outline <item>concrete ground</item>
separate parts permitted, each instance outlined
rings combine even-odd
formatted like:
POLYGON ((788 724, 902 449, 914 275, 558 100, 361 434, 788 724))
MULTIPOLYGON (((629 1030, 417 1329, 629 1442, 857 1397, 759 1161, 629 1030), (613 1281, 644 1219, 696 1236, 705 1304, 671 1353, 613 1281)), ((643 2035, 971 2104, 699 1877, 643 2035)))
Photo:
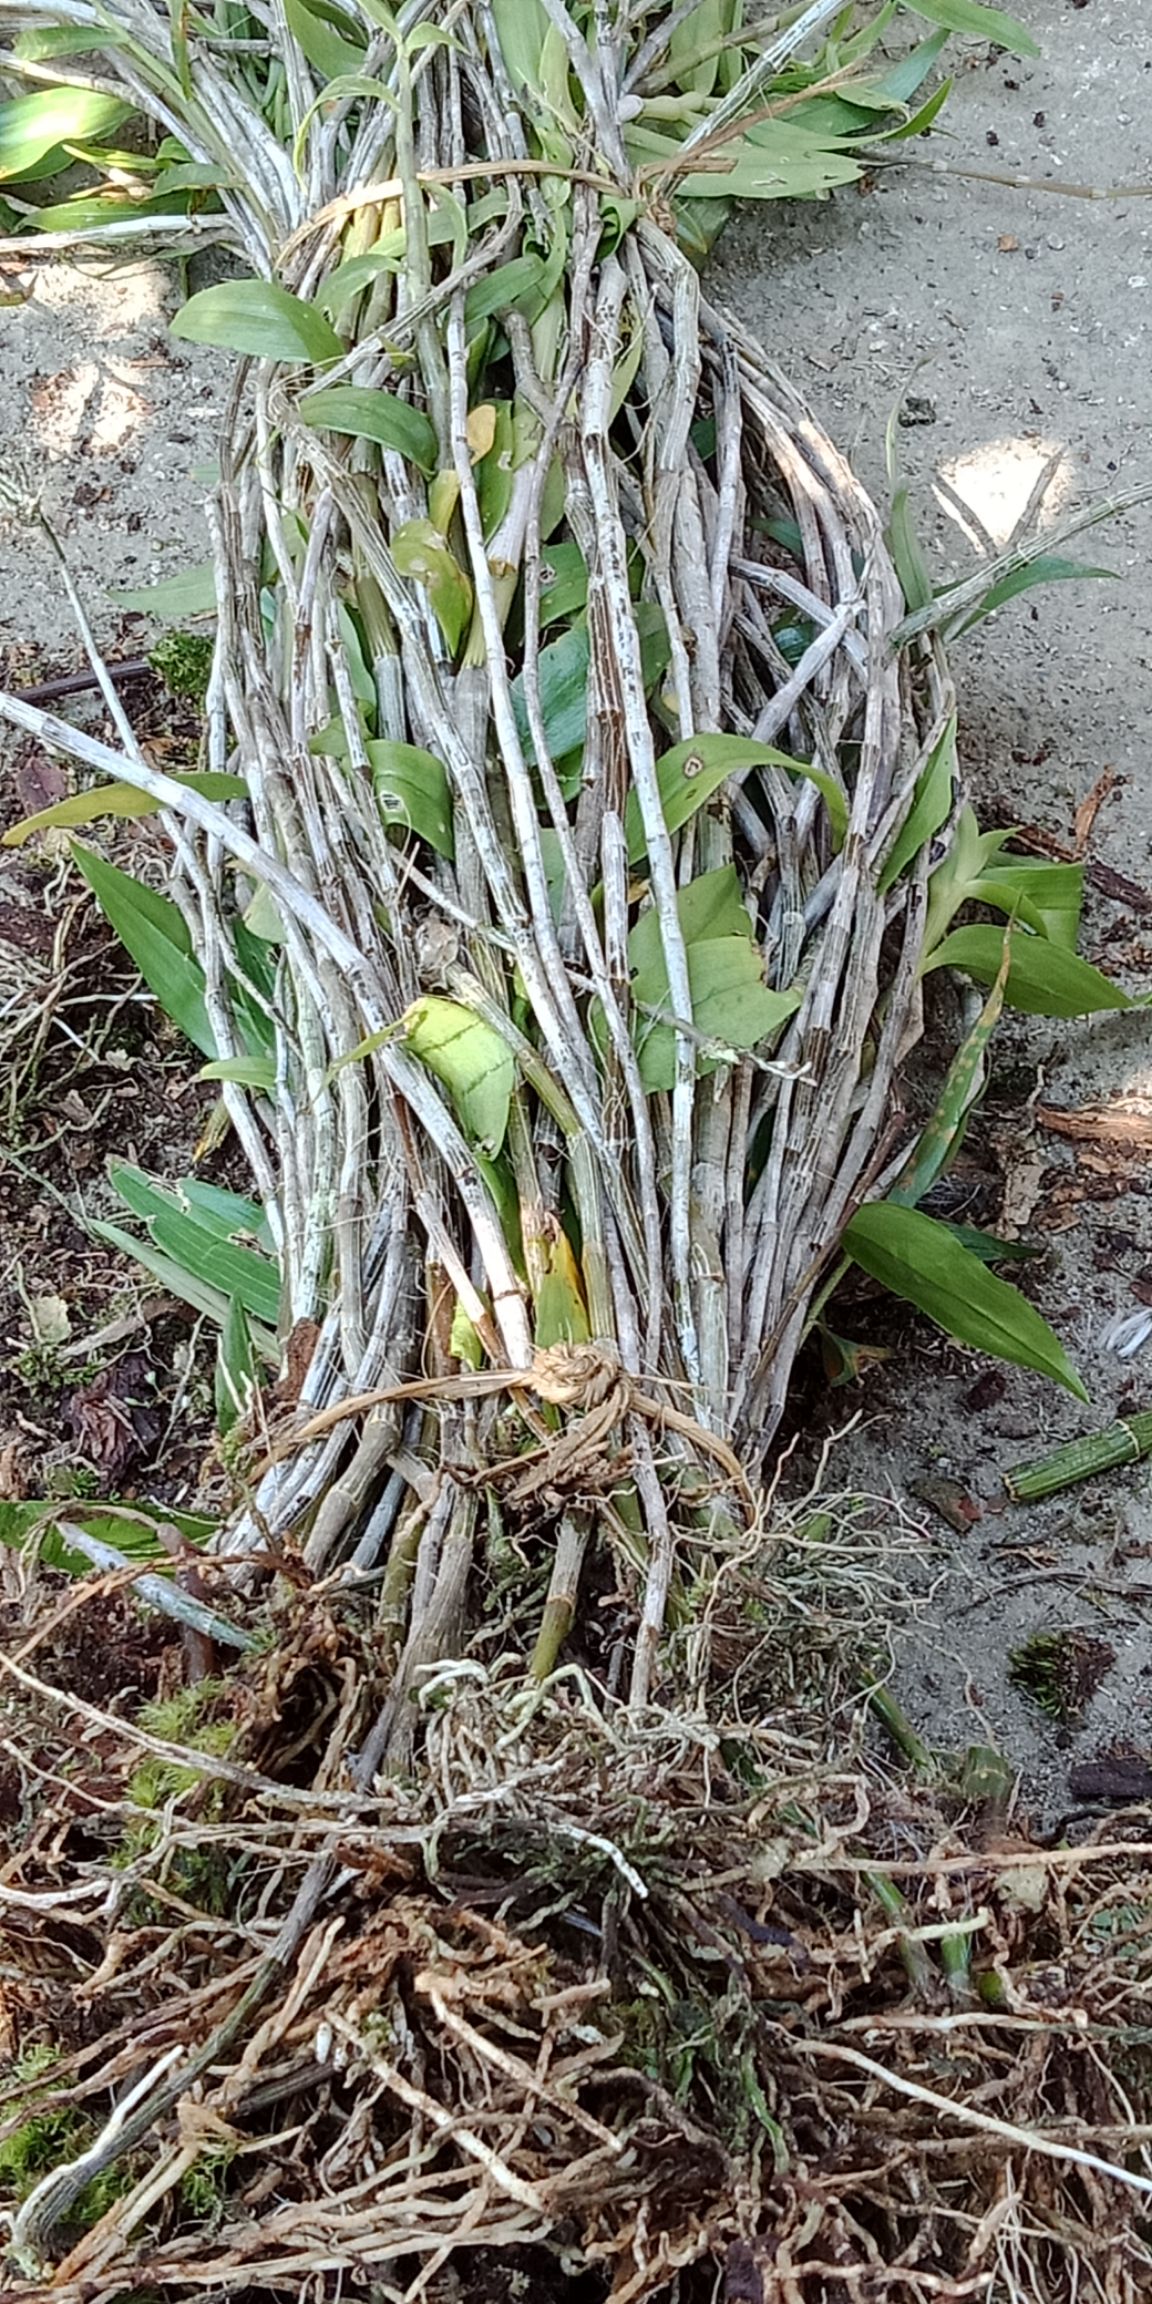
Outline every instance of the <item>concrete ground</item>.
MULTIPOLYGON (((1121 181, 1152 188, 1152 16, 1144 0, 1016 0, 1044 55, 1031 63, 958 40, 945 133, 866 189, 802 207, 761 208, 733 224, 712 269, 712 291, 757 331, 882 498, 885 422, 906 387, 916 394, 898 438, 922 536, 939 578, 969 570, 1030 519, 1054 524, 1072 509, 1152 475, 1152 381, 1146 325, 1152 286, 1152 201, 1040 195, 936 171, 935 160, 1097 188, 1121 181)), ((1013 1024, 1003 1030, 999 1082, 971 1139, 973 1213, 1046 1245, 1026 1284, 1066 1340, 1092 1391, 1090 1411, 1023 1372, 998 1373, 941 1345, 927 1327, 899 1322, 895 1355, 861 1393, 836 1396, 864 1421, 838 1451, 838 1480, 893 1495, 924 1522, 925 1615, 901 1656, 898 1691, 923 1732, 948 1746, 996 1740, 1023 1769, 1026 1798, 1051 1818, 1070 1804, 1069 1768, 1117 1745, 1152 1748, 1152 1646, 1148 1631, 1152 1514, 1143 1470, 1124 1471, 1037 1512, 1004 1509, 998 1471, 1051 1439, 1087 1430, 1147 1401, 1148 1356, 1125 1363, 1101 1344, 1108 1321, 1152 1292, 1152 1211, 1141 1139, 1077 1141, 1042 1124, 1039 1112, 1127 1102, 1128 1115, 1152 1114, 1152 1051, 1144 1012, 1069 1025, 1013 1024), (1079 1726, 1055 1726, 1012 1686, 1012 1653, 1024 1638, 1071 1625, 1114 1652, 1079 1726)), ((0 396, 34 464, 103 638, 125 653, 145 630, 109 599, 111 588, 144 585, 204 556, 201 504, 220 395, 219 356, 172 344, 164 329, 175 285, 158 267, 141 263, 99 276, 60 265, 4 272, 0 288, 30 287, 28 302, 0 309, 0 396)), ((1114 777, 1095 823, 1084 948, 1138 991, 1152 987, 1152 907, 1107 893, 1107 868, 1151 891, 1152 506, 1070 548, 1117 571, 1117 583, 1054 586, 1008 608, 956 651, 964 764, 985 822, 1027 822, 1066 845, 1102 774, 1114 777)), ((68 613, 45 546, 9 535, 0 568, 0 654, 13 681, 29 643, 54 670, 77 659, 68 613)))

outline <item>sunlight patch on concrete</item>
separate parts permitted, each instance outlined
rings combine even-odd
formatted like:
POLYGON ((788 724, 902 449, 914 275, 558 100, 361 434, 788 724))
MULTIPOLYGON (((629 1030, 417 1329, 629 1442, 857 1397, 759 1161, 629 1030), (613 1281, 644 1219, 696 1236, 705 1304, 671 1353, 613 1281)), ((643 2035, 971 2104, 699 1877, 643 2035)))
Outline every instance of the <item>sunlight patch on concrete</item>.
POLYGON ((1063 443, 1053 439, 1005 436, 985 442, 940 465, 934 491, 944 513, 956 523, 976 549, 990 554, 1003 551, 1021 537, 1053 524, 1073 493, 1074 462, 1063 443))

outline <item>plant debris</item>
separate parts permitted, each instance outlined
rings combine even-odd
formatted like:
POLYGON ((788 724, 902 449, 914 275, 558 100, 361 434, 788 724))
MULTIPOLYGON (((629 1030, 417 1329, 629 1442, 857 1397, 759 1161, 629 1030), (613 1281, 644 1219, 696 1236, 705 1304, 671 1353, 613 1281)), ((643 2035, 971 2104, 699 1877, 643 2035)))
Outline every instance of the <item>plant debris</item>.
POLYGON ((1015 1686, 1060 1725, 1068 1726, 1079 1720, 1115 1660, 1115 1650, 1107 1641, 1076 1628, 1034 1633, 1011 1654, 1010 1677, 1015 1686))

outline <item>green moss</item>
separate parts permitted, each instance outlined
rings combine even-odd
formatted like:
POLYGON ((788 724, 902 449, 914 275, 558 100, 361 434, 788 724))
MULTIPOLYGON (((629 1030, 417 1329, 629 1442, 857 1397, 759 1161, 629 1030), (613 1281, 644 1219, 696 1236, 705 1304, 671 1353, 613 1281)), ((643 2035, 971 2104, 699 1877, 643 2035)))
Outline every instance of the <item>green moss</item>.
MULTIPOLYGON (((111 1861, 118 1870, 128 1870, 149 1857, 162 1837, 162 1813, 193 1791, 201 1791, 198 1816, 209 1823, 223 1813, 223 1786, 206 1780, 196 1766, 149 1753, 128 1780, 128 1799, 142 1814, 127 1828, 111 1861), (155 1824, 148 1812, 157 1812, 155 1824)), ((209 1678, 171 1696, 142 1706, 137 1724, 155 1737, 215 1757, 226 1757, 236 1740, 236 1726, 232 1719, 203 1717, 227 1692, 225 1682, 209 1678)), ((175 1848, 164 1858, 162 1876, 167 1888, 203 1912, 222 1913, 230 1907, 234 1861, 219 1846, 175 1848)), ((142 1885, 136 1917, 155 1918, 157 1907, 142 1885)))
POLYGON ((148 660, 171 694, 198 702, 204 701, 210 677, 215 643, 207 635, 179 630, 164 635, 149 653, 148 660))
POLYGON ((1062 1725, 1072 1725, 1079 1719, 1116 1656, 1108 1642, 1072 1628, 1053 1632, 1038 1632, 1010 1653, 1009 1680, 1050 1718, 1062 1725))
MULTIPOLYGON (((52 2102, 58 2088, 55 2076, 60 2054, 52 2043, 39 2043, 29 2048, 13 2065, 7 2087, 28 2089, 29 2083, 43 2081, 43 2090, 27 2097, 27 2117, 0 2141, 0 2197, 19 2204, 30 2194, 48 2170, 79 2157, 97 2133, 96 2123, 82 2115, 71 2102, 52 2102)), ((77 2230, 88 2230, 136 2181, 136 2168, 129 2162, 119 2162, 88 2182, 75 2204, 70 2221, 77 2230)))
MULTIPOLYGON (((21 2201, 49 2167, 68 2155, 79 2127, 74 2109, 68 2105, 39 2104, 35 2094, 28 2099, 28 2115, 21 2125, 0 2140, 0 2194, 21 2201)), ((58 2051, 49 2043, 35 2044, 16 2060, 11 2073, 10 2085, 14 2091, 43 2078, 45 2083, 44 2096, 50 2096, 53 2071, 59 2060, 58 2051)))
POLYGON ((234 2155, 230 2149, 224 2147, 205 2153, 181 2178, 179 2188, 180 2201, 184 2209, 201 2224, 214 2224, 222 2216, 227 2194, 227 2173, 234 2155))

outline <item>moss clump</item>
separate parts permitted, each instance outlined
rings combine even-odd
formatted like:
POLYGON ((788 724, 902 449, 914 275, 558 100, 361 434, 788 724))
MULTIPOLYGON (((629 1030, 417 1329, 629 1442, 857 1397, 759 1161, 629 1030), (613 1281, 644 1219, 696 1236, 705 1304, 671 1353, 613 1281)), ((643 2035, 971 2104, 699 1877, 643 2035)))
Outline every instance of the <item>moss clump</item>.
MULTIPOLYGON (((138 1811, 156 1812, 155 1823, 147 1813, 137 1817, 124 1834, 112 1862, 123 1871, 148 1858, 164 1837, 164 1812, 188 1794, 201 1789, 198 1815, 209 1823, 222 1813, 223 1786, 208 1782, 194 1765, 150 1753, 133 1772, 127 1787, 128 1799, 138 1811)), ((227 1693, 224 1682, 210 1678, 141 1708, 137 1723, 157 1738, 214 1757, 226 1757, 234 1744, 237 1730, 233 1719, 204 1717, 227 1693)), ((230 1863, 225 1851, 211 1845, 173 1848, 164 1857, 162 1875, 168 1886, 202 1910, 221 1913, 229 1909, 230 1863)), ((145 1893, 140 1910, 151 1904, 145 1893)))
POLYGON ((148 661, 171 694, 200 703, 204 702, 210 677, 214 650, 214 641, 208 635, 178 630, 164 635, 149 652, 148 661))
POLYGON ((1115 1651, 1106 1641, 1075 1629, 1036 1633, 1010 1653, 1009 1677, 1013 1685, 1049 1717, 1064 1726, 1075 1725, 1115 1659, 1115 1651))
MULTIPOLYGON (((26 2099, 27 2117, 0 2139, 0 2199, 21 2204, 49 2170, 80 2155, 96 2133, 93 2123, 79 2114, 72 2103, 59 2100, 60 2092, 54 2077, 60 2054, 51 2043, 37 2043, 25 2051, 12 2065, 6 2086, 9 2090, 28 2089, 30 2083, 43 2082, 43 2088, 33 2088, 26 2099)), ((75 2204, 70 2221, 76 2230, 88 2230, 135 2181, 135 2168, 130 2160, 101 2172, 86 2185, 75 2204)))

